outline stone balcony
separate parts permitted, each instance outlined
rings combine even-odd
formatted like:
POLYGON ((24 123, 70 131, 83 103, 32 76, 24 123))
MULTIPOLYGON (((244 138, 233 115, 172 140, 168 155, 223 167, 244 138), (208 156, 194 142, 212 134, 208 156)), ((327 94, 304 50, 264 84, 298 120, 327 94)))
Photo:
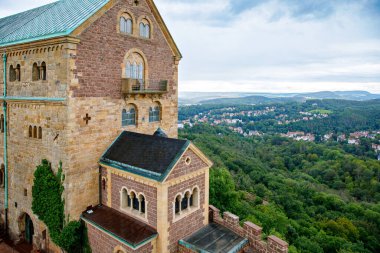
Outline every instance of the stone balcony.
POLYGON ((168 92, 168 81, 166 80, 143 80, 127 78, 122 78, 121 82, 122 86, 122 93, 125 97, 138 96, 136 95, 147 96, 149 95, 154 96, 160 96, 168 92))

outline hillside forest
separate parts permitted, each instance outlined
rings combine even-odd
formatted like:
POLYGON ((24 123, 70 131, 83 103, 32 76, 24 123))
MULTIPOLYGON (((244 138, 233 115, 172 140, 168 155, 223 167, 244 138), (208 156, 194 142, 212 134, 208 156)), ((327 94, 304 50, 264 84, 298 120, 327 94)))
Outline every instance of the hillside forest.
MULTIPOLYGON (((270 131, 260 136, 243 136, 230 130, 227 126, 222 125, 214 126, 206 122, 183 127, 180 131, 180 138, 191 139, 214 163, 210 177, 210 202, 223 211, 227 210, 239 215, 242 221, 251 221, 263 227, 263 237, 273 234, 287 241, 290 245, 289 252, 310 252, 314 253, 331 252, 347 253, 352 252, 380 252, 380 161, 366 155, 352 153, 334 141, 326 142, 316 142, 298 141, 280 136, 270 131)), ((342 102, 342 111, 333 117, 343 118, 347 110, 355 111, 347 117, 360 115, 360 119, 354 119, 350 128, 345 121, 340 123, 338 119, 330 119, 331 123, 329 131, 336 129, 349 132, 363 127, 363 123, 369 128, 377 126, 379 117, 374 117, 366 123, 368 113, 379 113, 380 109, 369 102, 354 103, 351 107, 342 102)), ((317 107, 325 110, 340 111, 335 100, 333 106, 317 107)), ((325 125, 316 120, 314 125, 305 126, 318 132, 319 126, 325 125)), ((186 107, 182 112, 180 108, 180 117, 188 118, 190 107, 186 107)), ((304 104, 291 104, 298 110, 305 111, 304 104)))

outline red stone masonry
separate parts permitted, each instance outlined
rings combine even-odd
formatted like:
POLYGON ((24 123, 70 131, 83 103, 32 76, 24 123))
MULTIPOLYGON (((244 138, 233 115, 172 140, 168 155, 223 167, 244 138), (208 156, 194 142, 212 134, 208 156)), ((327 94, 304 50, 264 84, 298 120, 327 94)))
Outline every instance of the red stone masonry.
POLYGON ((168 221, 170 225, 169 228, 169 247, 168 252, 173 253, 177 253, 179 249, 178 248, 178 241, 191 234, 203 227, 205 218, 203 214, 205 210, 204 211, 205 193, 205 175, 203 174, 199 176, 185 181, 180 183, 180 184, 169 187, 168 192, 169 203, 168 204, 168 221), (173 218, 174 212, 173 207, 173 203, 177 194, 179 193, 183 193, 186 189, 190 189, 196 185, 199 187, 200 207, 198 210, 173 223, 173 218))
POLYGON ((121 212, 124 212, 120 208, 120 192, 123 187, 125 187, 129 190, 134 190, 137 194, 141 192, 145 195, 146 200, 147 204, 147 210, 146 208, 147 213, 148 223, 151 227, 157 228, 157 189, 153 187, 113 174, 112 173, 111 178, 112 183, 111 190, 112 194, 111 207, 112 208, 121 212))
POLYGON ((187 175, 198 170, 208 167, 208 165, 196 154, 190 149, 188 149, 184 154, 180 160, 177 165, 172 171, 167 179, 167 181, 176 178, 186 175, 187 175), (190 157, 190 162, 191 161, 189 165, 186 164, 186 159, 190 157))
POLYGON ((105 233, 105 232, 101 231, 92 225, 87 223, 89 243, 91 247, 92 251, 92 253, 106 253, 110 252, 110 253, 114 252, 115 247, 120 246, 122 246, 126 251, 126 253, 151 253, 153 249, 153 247, 151 243, 149 243, 135 250, 131 249, 127 245, 123 244, 117 240, 105 233))
MULTIPOLYGON (((79 80, 79 87, 72 87, 73 97, 102 97, 121 98, 121 82, 122 70, 121 65, 127 52, 133 48, 140 49, 144 54, 147 60, 146 67, 148 74, 147 78, 150 80, 168 80, 169 88, 168 97, 176 95, 176 93, 177 79, 173 53, 151 11, 145 0, 141 0, 138 7, 133 6, 131 1, 119 1, 109 10, 97 20, 79 36, 81 43, 77 46, 76 65, 77 69, 73 72, 79 80), (136 22, 139 17, 143 16, 147 16, 151 22, 153 35, 151 39, 146 39, 135 36, 122 34, 118 33, 117 28, 119 11, 126 8, 135 18, 136 22)), ((139 26, 135 22, 134 26, 139 26)))
POLYGON ((211 205, 209 206, 210 212, 210 220, 214 222, 222 225, 233 231, 241 236, 246 238, 249 240, 250 248, 253 252, 262 253, 288 253, 288 243, 275 236, 269 236, 266 242, 261 239, 262 228, 250 222, 244 222, 243 228, 239 225, 239 217, 235 215, 228 212, 224 212, 223 219, 220 215, 220 210, 211 205))

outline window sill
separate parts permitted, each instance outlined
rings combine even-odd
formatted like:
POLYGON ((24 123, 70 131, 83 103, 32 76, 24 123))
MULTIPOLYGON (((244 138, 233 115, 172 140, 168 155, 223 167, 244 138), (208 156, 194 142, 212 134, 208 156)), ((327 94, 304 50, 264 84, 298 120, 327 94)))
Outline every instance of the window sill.
POLYGON ((142 221, 146 223, 148 223, 147 214, 147 212, 143 213, 140 212, 134 209, 130 209, 129 207, 127 208, 121 208, 120 206, 120 210, 124 213, 129 215, 142 221))
POLYGON ((137 129, 138 127, 138 125, 129 125, 125 126, 122 126, 122 129, 137 129))
POLYGON ((174 223, 186 217, 199 210, 201 208, 197 207, 191 207, 184 210, 179 213, 181 214, 174 214, 173 223, 174 223))

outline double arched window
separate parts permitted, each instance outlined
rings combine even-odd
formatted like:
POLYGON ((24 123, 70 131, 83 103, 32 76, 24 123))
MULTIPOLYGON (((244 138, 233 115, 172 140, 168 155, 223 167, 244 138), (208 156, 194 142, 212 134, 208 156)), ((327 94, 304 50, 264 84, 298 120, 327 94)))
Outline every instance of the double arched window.
POLYGON ((126 109, 123 109, 122 112, 122 126, 134 126, 136 125, 136 121, 137 115, 135 106, 131 105, 126 109))
POLYGON ((139 25, 140 35, 140 37, 145 38, 150 38, 151 36, 150 37, 151 30, 149 21, 146 19, 142 19, 139 25))
POLYGON ((124 15, 120 17, 120 32, 123 33, 128 34, 132 34, 133 30, 133 24, 132 19, 129 15, 125 13, 126 14, 122 14, 124 15))
POLYGON ((176 219, 180 218, 187 213, 189 213, 199 208, 199 190, 197 186, 192 189, 194 190, 188 190, 183 193, 181 193, 177 194, 175 199, 174 206, 174 214, 176 219))
POLYGON ((121 210, 128 212, 131 212, 139 215, 143 217, 146 217, 146 213, 147 205, 145 197, 142 193, 136 194, 134 190, 129 191, 125 188, 122 188, 121 193, 121 199, 120 206, 121 210))
POLYGON ((45 61, 44 63, 43 61, 39 67, 37 63, 35 63, 33 64, 32 73, 32 81, 45 80, 47 80, 47 69, 45 61))
POLYGON ((161 119, 161 107, 158 103, 154 103, 156 104, 152 106, 149 108, 149 122, 159 122, 161 119))
POLYGON ((12 82, 17 81, 21 81, 21 69, 20 64, 17 64, 16 68, 14 68, 12 64, 10 67, 9 74, 9 81, 12 82))

